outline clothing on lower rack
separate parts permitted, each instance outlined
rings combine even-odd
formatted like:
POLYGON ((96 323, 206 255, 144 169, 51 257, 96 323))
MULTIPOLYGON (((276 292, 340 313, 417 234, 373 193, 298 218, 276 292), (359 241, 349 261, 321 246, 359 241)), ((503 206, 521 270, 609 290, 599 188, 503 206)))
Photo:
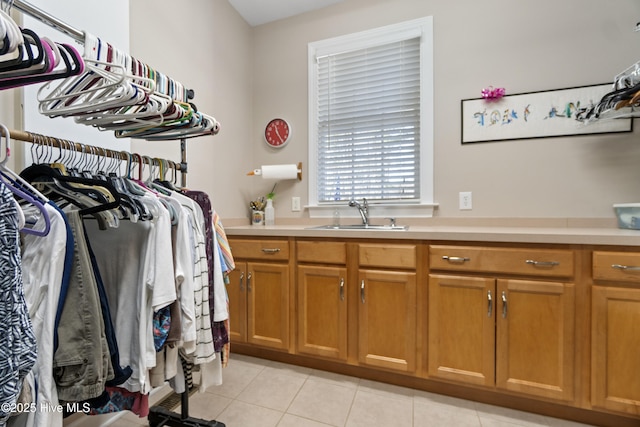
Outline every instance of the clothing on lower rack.
MULTIPOLYGON (((224 282, 229 260, 223 260, 218 235, 213 233, 212 210, 205 211, 192 199, 174 190, 161 194, 147 190, 136 199, 149 215, 127 217, 124 209, 99 212, 95 215, 82 215, 73 200, 55 197, 45 207, 50 223, 49 236, 24 235, 22 248, 15 242, 13 247, 22 249, 29 270, 25 277, 25 309, 29 310, 26 319, 35 325, 34 347, 42 348, 43 355, 26 377, 22 372, 18 387, 24 386, 24 398, 52 407, 69 402, 89 403, 93 414, 126 409, 144 416, 148 410, 148 393, 154 387, 169 381, 178 392, 184 389, 178 378, 190 377, 194 367, 198 372, 200 391, 222 383, 222 361, 220 349, 229 343, 224 321, 228 321, 228 304, 224 282), (211 224, 210 240, 206 239, 206 224, 211 224), (210 272, 207 258, 212 258, 210 272), (189 368, 184 369, 181 358, 189 368)), ((8 421, 10 426, 62 426, 62 415, 56 411, 38 411, 13 417, 8 421)), ((25 221, 34 229, 43 229, 43 214, 25 207, 25 221)), ((13 202, 15 217, 16 231, 19 219, 18 210, 13 202)), ((79 196, 83 202, 96 203, 91 200, 79 196)))
POLYGON ((0 425, 5 424, 9 414, 5 409, 7 403, 11 408, 16 401, 22 387, 22 382, 36 362, 37 350, 36 340, 27 307, 23 290, 21 256, 19 242, 18 216, 15 203, 11 201, 13 197, 10 191, 2 184, 0 188, 0 402, 3 406, 0 410, 0 425))
POLYGON ((114 378, 113 368, 109 359, 110 355, 105 333, 104 317, 96 314, 101 313, 100 299, 84 235, 83 223, 77 210, 66 212, 74 237, 74 261, 71 274, 71 280, 58 327, 58 339, 64 345, 59 345, 54 355, 53 373, 58 389, 59 400, 77 402, 99 397, 105 390, 106 381, 114 378))
MULTIPOLYGON (((56 319, 63 308, 58 301, 64 301, 69 283, 73 258, 73 234, 65 216, 54 203, 47 203, 45 208, 50 220, 50 229, 46 238, 29 234, 22 235, 22 248, 23 280, 25 295, 36 338, 39 356, 32 370, 34 376, 32 380, 35 397, 37 402, 48 407, 53 407, 59 403, 57 388, 53 378, 53 354, 58 344, 56 319), (34 387, 37 380, 38 387, 34 387)), ((54 411, 35 411, 27 414, 19 420, 11 419, 8 425, 17 426, 61 427, 63 420, 62 413, 54 411)), ((45 230, 45 221, 43 216, 27 210, 26 215, 33 223, 33 228, 37 230, 45 230)))

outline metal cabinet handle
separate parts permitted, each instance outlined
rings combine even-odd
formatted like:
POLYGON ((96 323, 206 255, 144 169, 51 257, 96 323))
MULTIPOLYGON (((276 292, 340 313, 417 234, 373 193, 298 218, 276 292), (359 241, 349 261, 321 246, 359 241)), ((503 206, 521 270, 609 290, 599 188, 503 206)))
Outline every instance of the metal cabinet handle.
POLYGON ((252 291, 251 283, 252 277, 252 273, 250 272, 248 273, 247 282, 247 291, 250 292, 252 291))
POLYGON ((343 301, 344 301, 345 296, 344 291, 345 282, 344 278, 341 278, 339 286, 339 290, 340 300, 343 301))
POLYGON ((280 248, 261 248, 262 252, 268 254, 274 254, 280 252, 280 248))
POLYGON ((361 301, 364 305, 365 301, 365 280, 362 280, 361 282, 360 293, 361 301))
POLYGON ((502 317, 505 318, 506 318, 507 314, 507 301, 506 292, 503 291, 501 296, 503 305, 502 313, 502 317))
POLYGON ((488 290, 487 295, 488 305, 488 309, 487 316, 490 317, 492 316, 493 303, 491 290, 488 290))
POLYGON ((636 266, 629 266, 617 264, 613 264, 611 267, 615 269, 617 269, 625 271, 640 271, 640 267, 636 266))
POLYGON ((240 275, 239 282, 239 287, 240 291, 244 291, 244 273, 243 271, 240 275))
POLYGON ((544 261, 526 260, 525 263, 528 264, 532 265, 536 267, 552 267, 560 265, 560 263, 555 261, 544 261))
POLYGON ((447 255, 443 256, 442 255, 442 259, 448 261, 452 263, 463 263, 471 260, 470 259, 469 257, 445 256, 447 255))

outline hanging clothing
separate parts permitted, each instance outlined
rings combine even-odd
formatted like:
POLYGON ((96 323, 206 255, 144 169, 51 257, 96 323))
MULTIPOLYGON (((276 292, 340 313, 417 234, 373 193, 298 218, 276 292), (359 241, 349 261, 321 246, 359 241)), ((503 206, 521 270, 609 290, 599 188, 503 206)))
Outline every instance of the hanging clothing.
POLYGON ((74 261, 70 284, 58 329, 59 340, 66 344, 59 346, 54 355, 54 377, 58 386, 58 396, 61 401, 78 402, 98 397, 103 393, 107 380, 113 379, 114 375, 107 344, 103 317, 101 316, 100 301, 84 235, 83 225, 78 211, 68 211, 67 215, 74 237, 74 261))
POLYGON ((214 215, 209 196, 205 193, 201 191, 185 191, 184 194, 195 201, 199 205, 202 210, 205 232, 205 245, 208 269, 209 301, 212 306, 212 310, 211 325, 215 351, 220 352, 229 341, 224 322, 228 317, 228 309, 226 292, 223 275, 223 269, 222 264, 224 260, 220 255, 220 246, 215 232, 213 219, 214 215))
POLYGON ((203 364, 215 359, 215 352, 211 327, 211 316, 209 296, 209 278, 204 225, 204 216, 201 208, 191 199, 177 192, 172 192, 171 196, 177 199, 186 210, 184 212, 191 217, 190 223, 192 228, 192 235, 194 239, 193 265, 194 286, 193 293, 195 313, 195 324, 196 340, 192 342, 185 340, 183 347, 184 353, 193 358, 193 364, 203 364))
MULTIPOLYGON (((229 284, 229 273, 235 269, 235 263, 232 254, 230 245, 220 217, 214 209, 213 214, 213 222, 217 241, 219 246, 219 253, 222 269, 224 285, 229 284)), ((229 310, 229 304, 228 295, 226 291, 226 286, 223 285, 227 316, 223 321, 224 327, 218 329, 222 336, 214 336, 214 346, 217 348, 221 347, 222 367, 226 367, 228 363, 230 352, 230 340, 228 334, 230 327, 230 322, 228 314, 229 310)))
POLYGON ((100 230, 98 224, 90 219, 85 221, 86 229, 106 291, 120 353, 121 364, 132 367, 132 376, 121 386, 132 392, 148 393, 152 389, 148 372, 156 363, 156 354, 153 337, 153 312, 167 306, 176 299, 173 265, 171 251, 166 249, 171 247, 171 222, 169 213, 155 197, 145 195, 142 200, 153 215, 153 220, 135 222, 121 221, 117 229, 100 230))
MULTIPOLYGON (((56 205, 50 202, 46 204, 45 208, 50 220, 50 230, 45 238, 25 233, 22 238, 22 251, 23 277, 25 296, 37 343, 39 356, 32 370, 38 387, 34 389, 36 404, 51 407, 59 404, 57 388, 53 378, 53 355, 58 344, 57 327, 59 315, 67 292, 72 267, 74 242, 71 229, 67 222, 66 217, 56 205)), ((15 426, 61 427, 63 422, 62 413, 55 411, 32 411, 20 422, 12 418, 8 425, 15 426)), ((43 215, 38 215, 33 228, 37 230, 44 230, 45 222, 43 215)), ((33 217, 34 213, 29 211, 28 216, 33 217)))
MULTIPOLYGON (((222 367, 228 356, 228 340, 225 324, 228 320, 228 305, 224 277, 233 261, 228 246, 222 247, 210 203, 203 208, 193 199, 175 191, 165 195, 148 190, 139 194, 130 194, 149 215, 126 217, 135 207, 129 203, 127 209, 98 211, 101 188, 94 179, 84 184, 79 177, 58 183, 47 179, 46 170, 39 168, 30 177, 44 181, 52 199, 67 206, 62 210, 51 201, 43 209, 50 220, 49 234, 43 237, 30 234, 23 236, 23 252, 29 271, 26 275, 25 307, 29 310, 27 320, 34 324, 38 349, 43 355, 26 376, 21 371, 18 383, 23 390, 24 402, 55 408, 67 402, 78 402, 83 410, 89 402, 92 413, 130 410, 144 416, 148 411, 148 392, 169 380, 177 392, 184 390, 183 378, 191 378, 193 368, 197 367, 200 391, 222 383, 222 367), (82 215, 83 206, 75 198, 75 194, 94 209, 90 214, 82 215), (154 319, 164 321, 156 324, 154 335, 154 319)), ((34 411, 11 417, 10 427, 52 426, 61 427, 63 414, 56 411, 34 411)), ((44 230, 44 214, 25 209, 25 219, 32 229, 44 230)), ((7 205, 13 208, 14 229, 18 230, 21 210, 10 193, 7 205)), ((199 200, 209 200, 205 193, 197 194, 199 200)), ((20 249, 16 238, 14 247, 20 249)))
MULTIPOLYGON (((25 299, 23 290, 21 256, 19 242, 18 217, 15 203, 11 202, 13 195, 4 184, 0 182, 0 404, 14 405, 22 387, 22 383, 25 377, 35 364, 37 353, 37 344, 25 299)), ((0 426, 5 426, 9 414, 0 408, 0 426)))

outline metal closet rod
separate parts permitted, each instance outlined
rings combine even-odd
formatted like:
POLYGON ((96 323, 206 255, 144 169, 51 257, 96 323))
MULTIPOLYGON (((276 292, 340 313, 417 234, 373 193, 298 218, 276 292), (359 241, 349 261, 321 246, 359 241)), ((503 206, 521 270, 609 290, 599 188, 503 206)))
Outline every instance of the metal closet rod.
POLYGON ((84 32, 75 28, 46 12, 22 0, 3 0, 13 7, 41 21, 46 24, 63 32, 70 36, 80 43, 84 43, 84 32))
MULTIPOLYGON (((18 140, 35 144, 83 153, 113 158, 121 160, 128 160, 130 155, 135 158, 138 156, 134 153, 129 153, 125 151, 117 151, 100 147, 92 146, 59 138, 18 130, 10 130, 10 137, 14 140, 18 140)), ((186 165, 171 161, 167 161, 168 165, 176 171, 186 169, 186 165)), ((145 162, 146 156, 141 156, 141 161, 145 162)))

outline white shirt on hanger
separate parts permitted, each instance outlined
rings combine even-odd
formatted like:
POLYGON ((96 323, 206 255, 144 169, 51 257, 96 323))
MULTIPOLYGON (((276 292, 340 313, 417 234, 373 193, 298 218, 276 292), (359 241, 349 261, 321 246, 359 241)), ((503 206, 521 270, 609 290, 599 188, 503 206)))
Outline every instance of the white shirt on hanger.
MULTIPOLYGON (((61 213, 47 203, 45 207, 50 219, 50 229, 47 236, 41 237, 29 234, 23 234, 22 261, 24 293, 37 342, 38 357, 33 371, 37 381, 37 405, 50 405, 56 407, 59 403, 56 385, 53 379, 53 364, 55 321, 64 270, 67 233, 65 221, 61 213)), ((38 410, 30 414, 28 422, 23 425, 42 427, 59 427, 63 425, 63 414, 55 411, 38 410)), ((33 227, 38 230, 44 230, 44 220, 41 216, 33 227)))

